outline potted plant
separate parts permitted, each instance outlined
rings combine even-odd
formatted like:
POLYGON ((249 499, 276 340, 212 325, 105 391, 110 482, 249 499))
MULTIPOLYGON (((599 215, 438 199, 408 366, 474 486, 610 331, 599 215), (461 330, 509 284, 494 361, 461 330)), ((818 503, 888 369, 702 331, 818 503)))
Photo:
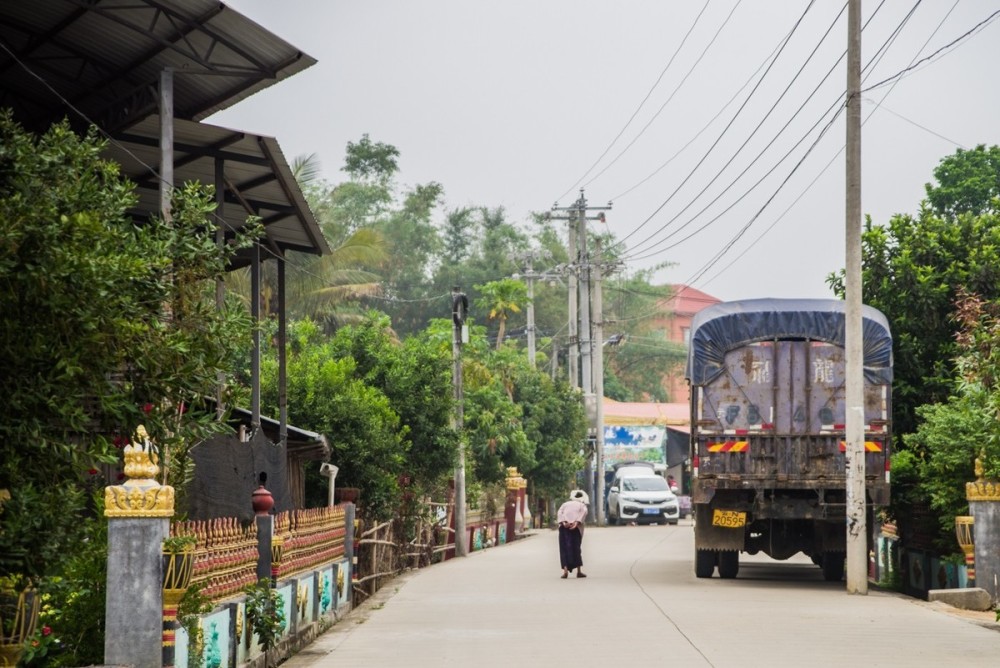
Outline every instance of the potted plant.
POLYGON ((40 608, 40 595, 29 580, 7 576, 0 579, 0 665, 16 666, 24 652, 26 640, 34 635, 40 608))
POLYGON ((163 559, 163 592, 175 592, 179 591, 178 600, 188 588, 193 572, 194 550, 196 545, 196 537, 192 535, 181 535, 164 538, 162 549, 163 559))

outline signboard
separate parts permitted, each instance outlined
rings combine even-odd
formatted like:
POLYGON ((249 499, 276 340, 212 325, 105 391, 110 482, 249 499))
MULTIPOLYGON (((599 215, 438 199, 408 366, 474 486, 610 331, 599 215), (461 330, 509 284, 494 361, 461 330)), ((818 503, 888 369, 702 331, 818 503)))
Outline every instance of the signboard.
POLYGON ((610 470, 617 462, 628 461, 646 461, 658 464, 665 464, 665 428, 661 426, 644 425, 640 426, 624 426, 606 425, 604 432, 604 455, 605 469, 610 470))

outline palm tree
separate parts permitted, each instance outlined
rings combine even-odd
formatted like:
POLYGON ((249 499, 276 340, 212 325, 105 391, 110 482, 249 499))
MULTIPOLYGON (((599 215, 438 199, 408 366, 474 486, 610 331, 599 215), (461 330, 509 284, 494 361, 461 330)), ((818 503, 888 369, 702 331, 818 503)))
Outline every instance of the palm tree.
POLYGON ((527 286, 520 281, 512 279, 503 279, 474 286, 481 296, 475 301, 478 307, 487 311, 489 319, 498 320, 497 349, 502 346, 505 332, 505 324, 509 314, 521 312, 521 307, 528 302, 527 286))
MULTIPOLYGON (((321 257, 299 254, 290 254, 285 258, 288 281, 286 288, 286 305, 290 318, 310 318, 322 324, 330 332, 347 321, 352 321, 361 316, 348 305, 360 299, 380 295, 382 288, 381 277, 376 271, 383 267, 389 256, 388 247, 382 235, 374 229, 362 228, 355 230, 338 243, 333 237, 333 226, 320 218, 319 223, 333 250, 330 254, 321 257)), ((330 210, 333 189, 320 180, 320 167, 316 154, 295 157, 291 165, 293 174, 303 190, 312 209, 326 215, 330 210)), ((249 303, 249 270, 232 272, 227 279, 227 287, 244 298, 249 303)), ((273 271, 265 271, 262 279, 263 309, 265 313, 272 313, 274 304, 272 295, 276 292, 276 277, 273 271)))

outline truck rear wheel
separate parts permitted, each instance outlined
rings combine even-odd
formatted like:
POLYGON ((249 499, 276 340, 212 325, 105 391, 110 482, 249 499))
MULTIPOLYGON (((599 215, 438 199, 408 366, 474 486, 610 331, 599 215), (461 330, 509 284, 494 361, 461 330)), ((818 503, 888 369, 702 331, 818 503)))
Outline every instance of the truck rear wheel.
POLYGON ((732 550, 718 552, 718 568, 720 578, 731 579, 737 576, 739 569, 738 551, 732 550))
POLYGON ((695 557, 695 573, 697 578, 711 578, 715 570, 717 553, 713 551, 697 549, 695 557))
POLYGON ((822 556, 822 569, 824 580, 832 582, 843 580, 845 565, 845 553, 841 552, 825 552, 822 556))

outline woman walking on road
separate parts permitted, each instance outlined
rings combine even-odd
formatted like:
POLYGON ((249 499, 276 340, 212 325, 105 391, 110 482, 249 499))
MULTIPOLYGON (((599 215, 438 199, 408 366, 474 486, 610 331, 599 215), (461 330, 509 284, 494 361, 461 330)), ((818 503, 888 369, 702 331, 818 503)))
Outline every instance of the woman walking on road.
POLYGON ((557 519, 559 526, 559 540, 560 560, 562 568, 561 578, 566 579, 570 571, 576 569, 578 578, 587 577, 582 571, 582 553, 581 548, 585 523, 588 512, 589 496, 582 490, 577 489, 571 492, 569 500, 562 504, 558 510, 557 519))

